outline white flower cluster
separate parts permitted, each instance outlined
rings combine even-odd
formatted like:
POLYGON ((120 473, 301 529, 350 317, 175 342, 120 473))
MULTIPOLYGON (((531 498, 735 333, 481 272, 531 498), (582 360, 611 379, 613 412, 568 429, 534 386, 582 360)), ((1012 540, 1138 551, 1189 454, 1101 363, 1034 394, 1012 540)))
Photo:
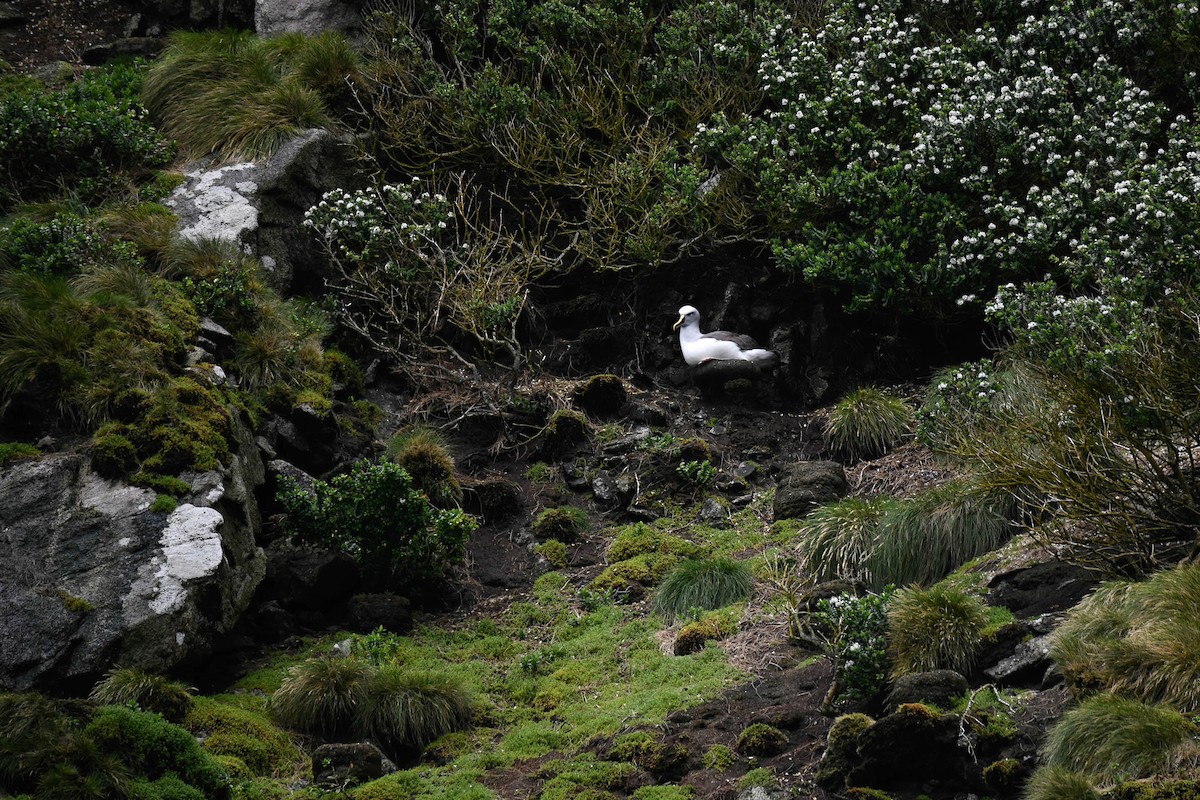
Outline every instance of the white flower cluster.
MULTIPOLYGON (((759 201, 782 235, 775 252, 786 253, 793 240, 812 237, 814 210, 861 206, 864 193, 902 198, 944 196, 955 212, 915 233, 907 255, 916 270, 942 275, 941 284, 957 292, 946 300, 989 295, 1000 275, 1027 278, 1054 268, 1083 282, 1114 273, 1151 275, 1167 262, 1194 264, 1200 257, 1194 198, 1200 195, 1200 130, 1194 118, 1174 115, 1118 56, 1147 46, 1162 19, 1134 0, 1052 3, 1023 0, 1023 12, 1006 26, 947 34, 928 23, 941 3, 902 4, 895 0, 868 3, 845 1, 832 4, 824 26, 814 30, 783 24, 771 28, 771 44, 757 68, 762 91, 772 100, 771 108, 743 120, 716 118, 698 128, 692 142, 697 158, 726 160, 751 175, 759 189, 759 201), (937 230, 938 242, 923 241, 930 229, 937 230)), ((1184 0, 1169 7, 1182 36, 1200 36, 1200 2, 1184 0)), ((866 214, 858 229, 871 229, 876 221, 866 214)), ((862 235, 839 218, 848 238, 862 235)))
POLYGON ((409 185, 386 184, 376 188, 351 191, 336 189, 327 192, 317 204, 306 211, 303 224, 314 231, 333 257, 359 262, 372 259, 390 263, 400 254, 418 249, 425 243, 439 241, 451 230, 455 220, 454 211, 445 195, 424 190, 419 179, 414 177, 409 185))

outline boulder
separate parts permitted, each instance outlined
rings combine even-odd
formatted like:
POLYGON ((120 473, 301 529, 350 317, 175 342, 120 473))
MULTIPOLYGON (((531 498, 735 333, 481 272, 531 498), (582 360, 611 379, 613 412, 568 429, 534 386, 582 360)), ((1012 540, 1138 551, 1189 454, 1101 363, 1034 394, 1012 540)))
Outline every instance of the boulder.
POLYGON ((361 31, 362 19, 359 3, 342 0, 258 0, 255 4, 254 21, 255 31, 261 36, 276 36, 289 33, 299 33, 312 36, 328 31, 338 31, 355 38, 361 31))
POLYGON ((778 480, 773 503, 775 519, 802 518, 818 506, 840 499, 849 493, 850 488, 843 466, 833 461, 815 461, 796 464, 786 467, 778 480))
POLYGON ((321 286, 323 262, 315 242, 303 226, 304 213, 332 188, 358 188, 364 183, 355 166, 355 148, 352 140, 323 129, 307 129, 282 146, 271 159, 220 165, 206 159, 185 167, 185 181, 164 201, 179 217, 179 234, 187 239, 230 239, 262 259, 269 283, 279 292, 290 288, 294 279, 312 286, 321 286))
POLYGON ((969 684, 965 677, 959 673, 951 670, 934 670, 904 675, 895 681, 886 699, 885 709, 892 710, 901 705, 911 703, 923 703, 945 709, 953 706, 955 700, 965 695, 969 689, 969 684))
POLYGON ((0 472, 0 558, 6 565, 0 596, 0 690, 85 689, 114 664, 160 673, 210 652, 216 641, 233 627, 262 579, 266 562, 254 539, 260 520, 253 490, 264 478, 260 459, 248 435, 240 436, 229 470, 186 476, 194 492, 169 513, 151 510, 155 492, 109 480, 93 472, 85 455, 70 453, 52 454, 0 472))
POLYGON ((312 752, 311 759, 312 763, 313 783, 320 787, 341 789, 374 780, 383 776, 385 757, 378 748, 367 742, 358 743, 337 743, 320 745, 312 752))

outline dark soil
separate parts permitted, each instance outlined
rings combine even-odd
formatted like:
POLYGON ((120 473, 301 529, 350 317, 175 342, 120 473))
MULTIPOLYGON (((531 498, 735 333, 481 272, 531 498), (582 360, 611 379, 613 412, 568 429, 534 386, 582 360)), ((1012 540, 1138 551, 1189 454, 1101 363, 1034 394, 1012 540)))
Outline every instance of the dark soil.
POLYGON ((82 64, 84 52, 91 47, 111 42, 126 35, 126 28, 135 10, 130 4, 119 0, 26 0, 18 3, 0 2, 0 57, 18 72, 29 73, 54 62, 63 62, 74 65, 82 64), (5 15, 5 5, 14 13, 5 15))

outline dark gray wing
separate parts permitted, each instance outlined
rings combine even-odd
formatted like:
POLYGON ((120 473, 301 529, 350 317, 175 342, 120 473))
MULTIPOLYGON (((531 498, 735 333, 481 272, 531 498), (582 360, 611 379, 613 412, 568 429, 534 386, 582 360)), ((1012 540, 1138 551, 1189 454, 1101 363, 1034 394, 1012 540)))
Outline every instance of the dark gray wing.
POLYGON ((748 335, 735 333, 726 331, 713 331, 702 334, 702 338, 711 338, 735 343, 740 350, 746 350, 759 349, 759 345, 753 338, 748 335))

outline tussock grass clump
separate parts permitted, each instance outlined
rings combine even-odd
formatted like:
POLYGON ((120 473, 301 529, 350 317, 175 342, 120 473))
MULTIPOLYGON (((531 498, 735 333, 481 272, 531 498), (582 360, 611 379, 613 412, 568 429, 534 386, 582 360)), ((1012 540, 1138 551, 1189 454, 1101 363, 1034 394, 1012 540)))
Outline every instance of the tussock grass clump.
POLYGON ((1025 786, 1024 796, 1025 800, 1099 800, 1100 794, 1087 777, 1077 772, 1058 766, 1044 766, 1034 772, 1025 786))
POLYGON ((665 577, 655 596, 654 604, 656 611, 670 618, 676 618, 684 615, 691 609, 714 610, 748 598, 751 587, 751 574, 748 564, 727 558, 691 559, 682 562, 665 577))
POLYGON ((455 474, 455 464, 444 438, 430 427, 413 426, 398 433, 389 440, 386 452, 386 458, 404 469, 411 476, 414 489, 425 492, 434 505, 442 508, 461 505, 464 493, 455 474))
POLYGON ((291 668, 285 680, 269 699, 268 710, 279 723, 301 732, 328 737, 336 737, 348 734, 353 728, 356 713, 373 670, 367 663, 351 658, 320 657, 307 660, 291 668))
POLYGON ((1200 710, 1200 614, 1200 565, 1190 564, 1163 571, 1144 582, 1113 581, 1106 583, 1072 610, 1053 636, 1049 653, 1067 680, 1078 692, 1107 691, 1152 703, 1166 703, 1189 714, 1200 710))
POLYGON ((927 584, 937 581, 970 559, 999 547, 1012 535, 1011 501, 998 493, 982 493, 969 482, 950 481, 909 499, 848 497, 816 509, 799 525, 797 545, 809 573, 819 580, 839 578, 858 580, 878 590, 888 585, 927 584))
POLYGON ((870 565, 872 553, 879 536, 880 521, 887 509, 897 501, 886 498, 869 498, 848 497, 817 508, 805 519, 798 531, 798 547, 808 572, 818 581, 840 578, 871 582, 870 565))
POLYGON ((169 721, 178 723, 183 720, 193 704, 193 698, 187 687, 181 683, 169 680, 165 677, 130 668, 117 668, 110 671, 91 691, 88 698, 100 705, 135 705, 143 710, 157 712, 169 721))
POLYGON ((1111 694, 1101 694, 1090 698, 1064 715, 1045 738, 1042 755, 1048 765, 1082 774, 1095 783, 1111 785, 1126 780, 1173 774, 1193 774, 1200 765, 1200 727, 1177 711, 1161 705, 1152 705, 1111 694))
POLYGON ((888 619, 894 676, 937 669, 950 669, 965 673, 970 667, 988 622, 982 601, 975 596, 954 588, 938 585, 926 590, 916 587, 901 590, 894 595, 888 611, 888 619))
POLYGON ((827 431, 831 448, 851 461, 874 458, 883 455, 912 432, 916 421, 915 411, 905 400, 876 387, 864 387, 851 392, 835 404, 830 413, 827 431))
POLYGON ((419 751, 444 734, 469 728, 472 717, 472 703, 469 695, 458 682, 443 673, 413 672, 386 665, 372 674, 366 682, 362 699, 356 715, 355 727, 358 734, 385 743, 391 750, 402 749, 419 751))
POLYGON ((215 153, 229 159, 268 157, 285 141, 306 128, 326 126, 332 122, 326 101, 340 101, 348 81, 357 80, 358 64, 353 50, 339 34, 327 33, 311 38, 293 34, 264 40, 243 32, 222 31, 178 33, 146 77, 142 96, 163 130, 194 156, 215 153))
POLYGON ((981 491, 968 481, 950 481, 908 498, 887 505, 871 560, 871 571, 882 581, 896 585, 918 584, 926 585, 941 579, 958 567, 976 557, 999 547, 1012 536, 1013 527, 1010 521, 1013 505, 1010 499, 1001 493, 981 491))

